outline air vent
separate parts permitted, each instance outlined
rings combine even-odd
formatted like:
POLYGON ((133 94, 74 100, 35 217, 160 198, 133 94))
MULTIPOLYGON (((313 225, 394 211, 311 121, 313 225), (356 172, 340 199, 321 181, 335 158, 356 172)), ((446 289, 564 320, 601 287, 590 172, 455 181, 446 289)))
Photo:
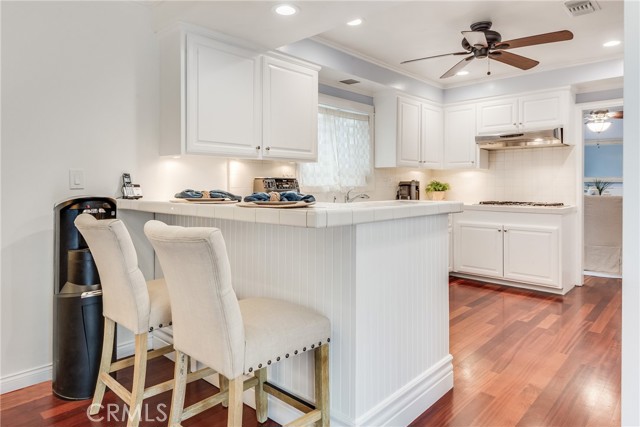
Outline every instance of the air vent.
POLYGON ((347 85, 351 85, 355 84, 360 83, 360 81, 353 79, 348 79, 340 81, 340 83, 347 84, 347 85))
POLYGON ((594 0, 572 0, 564 3, 565 6, 570 15, 574 17, 585 15, 598 11, 600 8, 599 4, 594 0))

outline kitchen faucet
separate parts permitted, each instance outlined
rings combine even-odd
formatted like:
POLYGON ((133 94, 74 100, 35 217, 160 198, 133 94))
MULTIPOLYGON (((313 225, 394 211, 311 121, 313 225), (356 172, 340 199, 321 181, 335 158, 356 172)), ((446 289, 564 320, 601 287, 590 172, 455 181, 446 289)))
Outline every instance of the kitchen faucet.
POLYGON ((369 199, 370 197, 368 194, 364 193, 360 193, 353 196, 350 196, 351 191, 355 190, 353 188, 346 193, 345 198, 345 203, 350 203, 359 198, 365 199, 369 199))

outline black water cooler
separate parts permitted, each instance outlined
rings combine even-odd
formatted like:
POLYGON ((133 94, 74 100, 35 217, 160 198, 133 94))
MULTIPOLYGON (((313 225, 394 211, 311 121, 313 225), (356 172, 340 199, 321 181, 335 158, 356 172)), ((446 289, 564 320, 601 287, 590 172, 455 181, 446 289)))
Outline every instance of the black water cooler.
POLYGON ((114 199, 103 197, 82 197, 65 201, 55 206, 54 288, 53 315, 53 375, 52 389, 57 396, 67 399, 87 399, 92 397, 98 373, 102 346, 104 321, 102 314, 102 299, 99 276, 87 244, 73 222, 80 213, 88 213, 99 219, 116 218, 116 203, 114 199))

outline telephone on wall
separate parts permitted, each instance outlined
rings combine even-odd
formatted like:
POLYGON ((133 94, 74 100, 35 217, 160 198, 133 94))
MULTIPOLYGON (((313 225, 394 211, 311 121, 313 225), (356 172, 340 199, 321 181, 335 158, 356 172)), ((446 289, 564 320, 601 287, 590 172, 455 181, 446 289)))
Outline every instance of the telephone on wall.
POLYGON ((129 173, 123 173, 122 177, 123 183, 122 187, 123 199, 138 199, 142 197, 142 190, 139 184, 133 184, 129 173))

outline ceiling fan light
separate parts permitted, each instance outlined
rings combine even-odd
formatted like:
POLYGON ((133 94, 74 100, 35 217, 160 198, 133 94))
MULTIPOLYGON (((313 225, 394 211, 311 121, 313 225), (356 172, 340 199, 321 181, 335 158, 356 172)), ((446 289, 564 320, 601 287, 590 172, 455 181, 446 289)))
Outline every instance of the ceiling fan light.
POLYGON ((469 71, 465 70, 464 70, 457 72, 456 75, 460 76, 464 76, 469 74, 469 71))
POLYGON ((598 120, 587 123, 587 127, 591 132, 600 133, 606 131, 611 126, 611 122, 601 120, 598 120))
POLYGON ((352 20, 348 22, 347 23, 348 26, 358 26, 362 24, 363 22, 364 21, 360 18, 359 18, 352 20))
POLYGON ((603 43, 603 46, 606 47, 612 47, 617 46, 621 44, 621 41, 617 40, 613 40, 603 43))

